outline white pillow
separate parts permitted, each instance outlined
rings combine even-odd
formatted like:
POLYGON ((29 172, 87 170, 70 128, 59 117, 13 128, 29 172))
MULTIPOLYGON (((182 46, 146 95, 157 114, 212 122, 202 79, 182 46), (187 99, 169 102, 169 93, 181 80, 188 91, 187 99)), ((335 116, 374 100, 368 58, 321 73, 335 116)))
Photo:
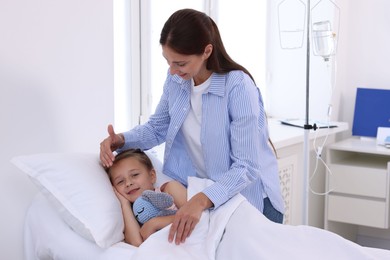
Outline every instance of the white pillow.
MULTIPOLYGON (((15 157, 10 161, 32 178, 42 192, 53 204, 65 222, 77 233, 87 239, 95 242, 99 247, 106 248, 124 239, 123 230, 124 226, 121 209, 119 202, 115 195, 107 174, 100 164, 98 155, 96 154, 58 153, 51 154, 37 154, 15 157)), ((167 177, 162 175, 162 164, 156 157, 149 152, 147 152, 158 174, 159 181, 165 182, 167 177)))

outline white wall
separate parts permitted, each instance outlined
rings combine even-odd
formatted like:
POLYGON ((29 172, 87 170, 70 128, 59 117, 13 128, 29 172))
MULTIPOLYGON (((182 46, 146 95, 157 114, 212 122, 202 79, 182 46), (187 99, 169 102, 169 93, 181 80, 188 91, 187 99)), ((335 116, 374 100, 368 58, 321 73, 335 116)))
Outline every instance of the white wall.
POLYGON ((114 121, 113 64, 113 21, 112 0, 64 0, 60 1, 44 0, 1 0, 0 5, 0 117, 1 124, 0 137, 0 205, 1 209, 0 220, 0 259, 23 259, 22 246, 23 222, 26 208, 36 192, 36 188, 27 177, 9 162, 13 156, 41 152, 99 152, 99 141, 106 136, 106 124, 114 121))

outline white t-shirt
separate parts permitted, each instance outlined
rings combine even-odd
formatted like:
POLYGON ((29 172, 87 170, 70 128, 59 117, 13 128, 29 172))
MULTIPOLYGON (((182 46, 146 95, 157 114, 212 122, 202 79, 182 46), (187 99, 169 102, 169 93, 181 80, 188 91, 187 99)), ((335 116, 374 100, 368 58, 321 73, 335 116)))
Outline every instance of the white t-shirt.
POLYGON ((197 86, 194 86, 194 82, 192 79, 191 96, 191 108, 183 124, 182 129, 187 146, 189 149, 189 155, 196 169, 198 177, 207 178, 200 139, 202 116, 202 97, 203 93, 207 92, 210 85, 211 79, 211 75, 205 82, 197 86))

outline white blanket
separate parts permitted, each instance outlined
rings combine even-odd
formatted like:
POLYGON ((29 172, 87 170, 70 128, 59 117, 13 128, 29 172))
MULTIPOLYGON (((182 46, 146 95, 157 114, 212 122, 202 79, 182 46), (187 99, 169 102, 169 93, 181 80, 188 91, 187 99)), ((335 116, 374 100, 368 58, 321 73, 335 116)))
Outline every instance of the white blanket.
POLYGON ((230 219, 218 249, 216 259, 224 260, 227 259, 291 259, 310 260, 314 259, 319 260, 339 259, 346 260, 390 259, 390 250, 376 249, 364 247, 345 239, 334 233, 321 229, 309 226, 295 226, 278 224, 271 221, 261 214, 248 202, 244 201, 234 213, 230 219))
MULTIPOLYGON (((168 242, 168 237, 170 225, 152 235, 138 248, 137 252, 133 255, 132 260, 158 259, 161 260, 175 259, 202 260, 215 259, 216 250, 221 240, 223 233, 231 215, 244 199, 243 195, 238 195, 214 211, 204 211, 199 222, 190 236, 184 244, 177 245, 173 243, 168 242)), ((212 183, 212 181, 204 179, 200 179, 195 177, 189 177, 188 198, 190 198, 194 195, 199 192, 212 183)))
MULTIPOLYGON (((131 260, 160 259, 212 260, 243 259, 325 259, 361 260, 376 259, 390 259, 390 251, 386 250, 365 248, 328 231, 310 226, 293 226, 277 224, 269 220, 256 209, 241 195, 237 195, 215 211, 205 211, 192 234, 184 244, 177 245, 168 242, 169 226, 154 234, 142 244, 131 260)), ((189 197, 204 189, 211 181, 190 177, 188 193, 189 197)))

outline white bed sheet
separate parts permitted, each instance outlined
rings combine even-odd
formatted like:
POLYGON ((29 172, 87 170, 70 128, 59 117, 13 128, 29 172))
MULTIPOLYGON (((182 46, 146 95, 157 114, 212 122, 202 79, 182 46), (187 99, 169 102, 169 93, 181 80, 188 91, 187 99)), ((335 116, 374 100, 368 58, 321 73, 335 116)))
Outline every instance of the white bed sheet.
MULTIPOLYGON (((268 220, 246 201, 242 201, 228 220, 222 239, 217 245, 216 260, 255 259, 351 259, 390 259, 390 251, 363 247, 349 241, 333 233, 308 226, 289 226, 276 224, 268 220)), ((40 194, 32 204, 28 212, 25 225, 25 260, 46 259, 77 260, 86 259, 113 259, 117 260, 126 259, 156 259, 156 258, 142 258, 137 248, 121 242, 107 249, 102 249, 93 243, 79 236, 68 227, 51 207, 49 202, 40 194)), ((155 249, 157 259, 178 259, 174 247, 170 246, 165 253, 155 249)), ((196 228, 202 228, 201 221, 196 228)), ((199 259, 190 257, 186 259, 199 259)), ((162 239, 166 242, 166 236, 162 239)), ((158 233, 155 237, 160 237, 158 233)), ((145 242, 145 246, 149 244, 145 242)))

